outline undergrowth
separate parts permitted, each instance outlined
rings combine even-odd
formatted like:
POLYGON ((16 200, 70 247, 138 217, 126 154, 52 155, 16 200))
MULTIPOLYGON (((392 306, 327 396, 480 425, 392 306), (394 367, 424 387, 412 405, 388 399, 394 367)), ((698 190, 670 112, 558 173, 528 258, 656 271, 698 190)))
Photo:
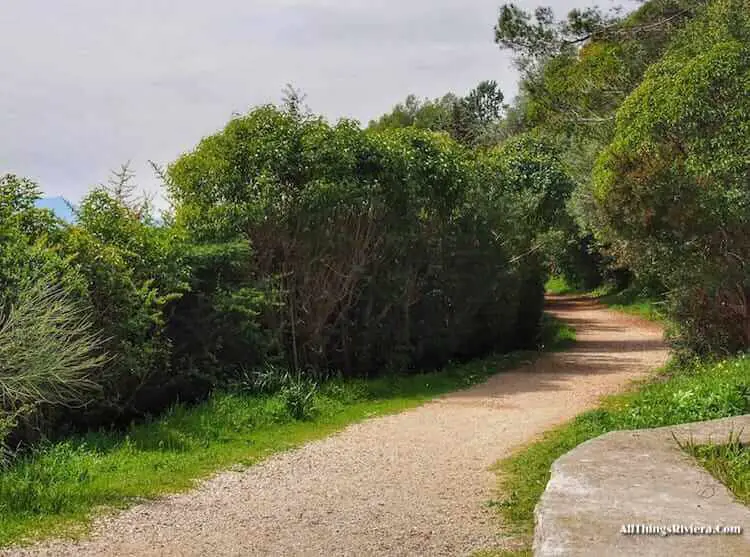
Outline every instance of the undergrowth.
POLYGON ((739 501, 746 505, 750 505, 750 447, 741 443, 739 434, 731 434, 726 443, 721 444, 695 445, 691 443, 684 444, 683 449, 690 454, 718 480, 725 485, 739 501))
POLYGON ((647 293, 637 288, 632 288, 620 291, 613 291, 605 288, 594 293, 598 301, 612 309, 626 313, 642 317, 651 321, 664 322, 666 318, 663 301, 656 299, 647 293))

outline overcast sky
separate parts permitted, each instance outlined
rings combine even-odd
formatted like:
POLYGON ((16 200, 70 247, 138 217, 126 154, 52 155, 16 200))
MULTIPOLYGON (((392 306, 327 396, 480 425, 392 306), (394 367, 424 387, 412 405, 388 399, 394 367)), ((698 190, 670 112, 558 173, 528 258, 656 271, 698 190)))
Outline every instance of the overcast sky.
MULTIPOLYGON (((0 0, 0 173, 11 172, 36 179, 49 197, 61 195, 75 202, 93 185, 106 181, 111 170, 131 159, 140 185, 153 190, 157 185, 146 161, 169 162, 224 125, 234 112, 245 112, 254 105, 278 101, 287 82, 307 93, 307 105, 332 120, 349 116, 366 123, 411 93, 432 98, 450 91, 464 93, 482 79, 495 79, 509 99, 515 94, 517 77, 509 57, 493 43, 493 30, 501 0, 0 0)), ((560 17, 573 7, 589 5, 589 0, 550 0, 560 17)), ((529 8, 537 5, 537 0, 524 0, 516 3, 529 8)))

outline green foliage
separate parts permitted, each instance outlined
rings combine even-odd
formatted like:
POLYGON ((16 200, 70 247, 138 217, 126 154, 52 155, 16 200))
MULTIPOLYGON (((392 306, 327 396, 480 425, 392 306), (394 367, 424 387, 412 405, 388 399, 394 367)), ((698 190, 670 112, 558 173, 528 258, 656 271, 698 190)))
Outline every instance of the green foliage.
POLYGON ((427 99, 421 100, 414 95, 408 95, 404 102, 396 104, 391 112, 383 115, 378 119, 370 122, 369 129, 381 131, 387 129, 393 129, 409 127, 440 132, 449 132, 453 121, 454 107, 461 101, 455 94, 446 94, 442 98, 431 100, 427 99))
POLYGON ((576 289, 569 284, 565 277, 561 276, 554 276, 549 278, 545 284, 545 292, 554 295, 563 295, 575 293, 576 289))
MULTIPOLYGON (((279 297, 260 312, 259 318, 265 330, 274 331, 292 371, 311 369, 323 374, 335 369, 348 374, 372 374, 385 367, 440 366, 453 357, 469 357, 496 347, 507 349, 533 340, 541 313, 541 270, 529 253, 544 211, 553 211, 556 191, 546 181, 530 193, 531 182, 507 181, 487 163, 445 136, 412 128, 363 131, 347 120, 332 126, 319 118, 263 107, 230 122, 223 132, 208 138, 169 168, 170 186, 177 208, 177 220, 198 243, 218 244, 229 241, 248 241, 252 247, 243 271, 246 284, 267 284, 279 297), (510 226, 514 213, 526 226, 510 226), (529 300, 522 308, 517 300, 529 300)), ((544 153, 532 152, 529 157, 541 179, 544 153)), ((527 170, 518 154, 517 175, 527 170)), ((488 118, 493 111, 475 99, 488 118)), ((494 164, 499 165, 504 155, 496 154, 494 164)))
POLYGON ((534 227, 541 232, 558 227, 566 217, 565 205, 575 185, 568 172, 556 146, 544 138, 529 134, 523 134, 506 141, 492 153, 494 165, 493 171, 499 172, 500 188, 515 198, 524 207, 527 218, 531 219, 534 227))
POLYGON ((173 345, 173 367, 188 375, 197 395, 205 394, 212 389, 235 382, 245 369, 251 369, 277 360, 280 351, 278 338, 272 330, 262 327, 260 317, 266 312, 279 305, 279 296, 272 281, 261 282, 253 279, 252 253, 246 240, 222 243, 185 246, 184 257, 191 270, 190 289, 170 307, 167 334, 173 345))
POLYGON ((103 391, 102 396, 90 404, 81 419, 95 423, 107 423, 162 409, 173 401, 172 389, 177 389, 182 378, 171 370, 171 340, 165 335, 167 307, 181 296, 186 289, 189 270, 182 257, 180 239, 170 230, 150 226, 143 217, 102 189, 93 190, 81 203, 76 225, 68 227, 59 249, 70 258, 71 268, 86 280, 86 291, 82 295, 93 308, 94 323, 107 339, 106 348, 112 357, 99 378, 103 391))
MULTIPOLYGON (((109 357, 90 374, 97 387, 72 408, 36 411, 32 428, 17 422, 15 413, 3 418, 3 431, 22 443, 102 426, 125 427, 131 420, 147 418, 174 403, 199 401, 217 389, 237 388, 255 370, 267 366, 284 371, 276 388, 287 412, 302 419, 315 416, 314 385, 332 376, 370 376, 398 369, 438 368, 452 360, 534 345, 538 337, 543 299, 541 239, 560 214, 571 187, 557 154, 545 140, 527 135, 494 150, 472 151, 446 134, 434 133, 441 110, 409 105, 412 127, 363 130, 348 120, 332 125, 308 112, 298 91, 289 90, 284 111, 268 105, 230 122, 222 132, 202 141, 196 150, 175 162, 164 176, 177 208, 164 225, 153 219, 148 200, 137 199, 127 164, 104 187, 94 189, 79 203, 75 224, 67 224, 34 207, 40 191, 34 183, 8 175, 0 181, 0 308, 9 308, 23 297, 23 286, 45 280, 90 317, 92 358, 109 357)), ((503 97, 494 82, 483 82, 466 97, 446 100, 448 132, 470 145, 500 118, 503 97)), ((46 401, 39 391, 30 403, 30 407, 46 401)))
POLYGON ((727 486, 737 499, 746 505, 750 505, 750 448, 742 444, 738 435, 731 434, 726 443, 716 443, 708 445, 696 445, 689 443, 683 448, 690 454, 718 480, 727 486))
POLYGON ((504 97, 495 81, 482 81, 463 98, 450 93, 438 99, 421 101, 413 95, 409 95, 404 102, 396 105, 392 111, 371 122, 368 128, 379 131, 411 127, 438 132, 446 133, 458 142, 468 146, 489 145, 493 143, 504 107, 503 103, 504 97))
MULTIPOLYGON (((623 17, 617 9, 605 14, 596 7, 571 11, 566 20, 556 21, 550 8, 540 7, 532 14, 511 4, 502 7, 496 30, 496 41, 501 48, 510 50, 523 71, 519 94, 502 127, 506 134, 537 130, 554 136, 577 184, 568 204, 570 220, 550 242, 553 247, 550 259, 553 274, 563 274, 580 288, 591 289, 606 281, 632 277, 632 264, 622 253, 620 244, 602 232, 607 225, 595 207, 591 176, 592 169, 599 154, 612 140, 615 124, 615 114, 627 96, 640 84, 647 69, 661 57, 682 28, 705 8, 706 0, 651 0, 623 17)), ((655 278, 639 269, 637 279, 643 282, 653 282, 655 278)))
POLYGON ((10 175, 0 176, 0 233, 6 242, 14 231, 20 234, 32 243, 54 233, 58 228, 59 222, 49 210, 35 208, 35 203, 39 198, 40 194, 38 186, 29 180, 10 175))
POLYGON ((300 420, 311 419, 314 409, 314 401, 313 397, 316 389, 316 385, 300 377, 296 379, 283 387, 282 386, 281 395, 288 413, 295 419, 300 420))
MULTIPOLYGON (((76 225, 65 225, 52 217, 50 212, 33 208, 39 192, 35 184, 8 175, 0 181, 0 207, 4 215, 0 223, 0 314, 4 316, 0 347, 4 400, 3 432, 10 434, 14 443, 35 440, 46 435, 58 435, 66 430, 124 423, 135 417, 164 409, 176 399, 191 400, 204 396, 213 383, 187 365, 174 370, 172 362, 184 363, 185 354, 174 349, 175 342, 184 347, 183 338, 167 329, 174 307, 190 286, 192 271, 185 259, 186 247, 177 229, 154 226, 143 206, 127 206, 126 183, 115 189, 122 199, 102 189, 95 190, 81 202, 76 225), (95 387, 79 393, 80 386, 95 387)), ((208 368, 206 374, 217 373, 216 368, 208 368)))
POLYGON ((602 303, 613 309, 627 313, 639 316, 652 321, 662 322, 666 321, 664 293, 640 287, 634 284, 624 290, 620 290, 603 287, 600 292, 595 293, 600 296, 596 299, 602 303))
MULTIPOLYGON (((38 423, 58 405, 81 406, 88 402, 104 362, 102 337, 94 325, 89 306, 79 296, 85 287, 83 278, 70 268, 70 260, 59 253, 55 247, 63 232, 60 224, 49 211, 35 209, 34 204, 39 194, 37 186, 31 182, 10 175, 0 178, 0 408, 0 446, 7 439, 15 444, 27 437, 38 438, 38 423)), ((4 445, 2 451, 7 456, 4 445)))
POLYGON ((17 300, 4 315, 0 312, 0 398, 4 411, 13 412, 30 405, 81 404, 85 402, 84 393, 96 386, 90 379, 92 371, 102 366, 107 359, 101 350, 103 341, 95 331, 89 313, 76 306, 69 293, 46 282, 24 285, 17 300))
POLYGON ((50 211, 37 209, 33 206, 39 197, 38 187, 33 182, 10 175, 0 177, 0 310, 5 308, 16 301, 22 283, 32 284, 44 277, 57 278, 67 286, 72 286, 75 281, 71 274, 65 272, 68 262, 52 249, 50 245, 59 237, 61 227, 50 211))
POLYGON ((746 0, 716 0, 704 16, 688 26, 663 59, 649 70, 644 80, 619 110, 615 140, 601 157, 595 170, 596 198, 606 227, 600 233, 616 244, 622 257, 637 272, 658 277, 670 292, 670 316, 676 324, 675 345, 703 353, 722 350, 731 351, 750 346, 750 313, 746 301, 750 286, 746 265, 750 252, 747 240, 750 210, 750 101, 746 93, 750 76, 750 24, 746 0))
POLYGON ((545 250, 551 274, 565 280, 571 290, 589 291, 598 288, 605 280, 605 264, 602 256, 589 235, 580 236, 575 226, 569 221, 562 226, 548 233, 545 238, 545 250))
MULTIPOLYGON (((536 345, 543 302, 541 239, 559 214, 571 187, 557 154, 545 140, 530 136, 514 139, 498 150, 472 151, 447 135, 413 127, 364 130, 349 120, 331 125, 302 107, 303 96, 291 89, 285 111, 268 105, 232 122, 170 166, 165 178, 177 208, 164 225, 155 223, 148 200, 137 199, 127 164, 103 187, 94 189, 81 202, 72 225, 34 207, 40 191, 34 183, 8 175, 0 181, 0 307, 4 311, 23 299, 23 286, 45 280, 89 318, 91 356, 99 364, 88 379, 98 387, 70 408, 58 409, 47 403, 28 426, 10 407, 3 416, 2 434, 26 444, 98 427, 123 427, 164 410, 176 401, 196 402, 218 389, 234 389, 264 365, 284 372, 276 387, 286 413, 309 420, 317 414, 315 386, 331 376, 371 376, 392 370, 438 368, 452 360, 536 345)), ((484 82, 464 98, 451 100, 449 132, 471 144, 500 118, 502 95, 494 82, 484 82)), ((440 117, 418 106, 412 122, 423 121, 440 117)), ((49 402, 40 390, 30 395, 29 407, 49 402)), ((45 356, 66 363, 54 350, 45 356)), ((18 351, 8 342, 2 349, 18 351)), ((252 384, 251 392, 265 389, 252 384)))
POLYGON ((314 413, 314 397, 318 389, 318 385, 300 373, 292 374, 290 370, 267 364, 264 368, 256 370, 250 378, 245 378, 241 383, 249 392, 270 393, 279 393, 288 413, 296 420, 303 420, 312 418, 314 413))
POLYGON ((498 45, 511 50, 524 70, 520 95, 510 112, 515 133, 534 130, 551 136, 577 185, 566 201, 568 219, 546 236, 548 265, 553 274, 562 275, 578 288, 593 288, 603 281, 616 281, 623 287, 629 280, 669 294, 668 317, 674 324, 671 333, 675 347, 682 353, 732 352, 750 345, 750 320, 747 299, 750 286, 745 269, 750 252, 743 241, 748 231, 748 102, 748 5, 746 0, 651 0, 624 17, 592 9, 572 12, 566 21, 555 21, 551 9, 539 7, 533 15, 512 5, 503 6, 496 31, 498 45))
POLYGON ((610 35, 612 24, 618 21, 616 10, 611 13, 604 13, 597 7, 591 7, 583 10, 575 9, 570 11, 566 21, 555 21, 553 10, 549 7, 537 7, 532 14, 512 4, 504 4, 501 8, 498 22, 495 28, 495 40, 501 47, 515 51, 517 64, 522 68, 526 68, 532 63, 555 55, 566 49, 570 50, 571 46, 593 38, 600 39, 610 35))

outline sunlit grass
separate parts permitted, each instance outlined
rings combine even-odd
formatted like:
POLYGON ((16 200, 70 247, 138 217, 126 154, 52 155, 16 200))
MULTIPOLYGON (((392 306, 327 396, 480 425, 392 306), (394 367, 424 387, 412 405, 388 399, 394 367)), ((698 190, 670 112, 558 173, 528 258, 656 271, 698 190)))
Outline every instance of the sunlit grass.
POLYGON ((557 276, 549 278, 545 285, 545 290, 548 294, 557 295, 564 295, 568 294, 581 293, 581 291, 569 284, 565 277, 557 276))
POLYGON ((750 447, 744 445, 740 442, 739 435, 731 434, 725 444, 695 445, 691 443, 687 443, 682 447, 690 454, 718 480, 726 486, 740 502, 746 505, 750 505, 750 447))
POLYGON ((617 292, 608 291, 605 289, 595 293, 594 294, 598 301, 612 309, 641 317, 651 321, 664 322, 666 319, 663 302, 648 296, 638 289, 628 289, 617 292))
POLYGON ((594 299, 614 310, 642 317, 649 320, 660 322, 665 321, 664 305, 662 301, 654 298, 637 287, 633 287, 623 290, 618 290, 610 284, 605 284, 593 290, 586 291, 577 288, 570 284, 568 280, 563 277, 550 277, 545 286, 545 292, 552 295, 580 295, 594 299))

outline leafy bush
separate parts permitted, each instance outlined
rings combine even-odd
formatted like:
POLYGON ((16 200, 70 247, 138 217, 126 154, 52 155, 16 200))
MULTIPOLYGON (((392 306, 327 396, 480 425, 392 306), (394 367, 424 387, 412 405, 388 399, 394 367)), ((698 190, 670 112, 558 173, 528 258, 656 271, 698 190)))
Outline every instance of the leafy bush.
POLYGON ((195 386, 205 392, 211 389, 235 382, 243 377, 243 370, 250 369, 278 360, 280 351, 278 339, 272 331, 261 326, 260 316, 279 303, 274 281, 258 281, 253 278, 252 254, 247 242, 237 241, 224 243, 185 246, 184 257, 191 270, 190 288, 170 308, 167 333, 173 344, 173 368, 193 377, 195 386))
POLYGON ((82 402, 80 393, 94 386, 89 378, 91 370, 101 367, 107 360, 101 352, 103 340, 93 327, 90 313, 81 309, 71 300, 69 292, 45 282, 35 284, 24 286, 16 302, 5 315, 0 314, 0 397, 7 408, 16 409, 23 405, 40 403, 53 404, 82 402))
POLYGON ((150 226, 143 216, 136 213, 104 190, 98 189, 91 192, 80 204, 76 224, 67 228, 59 249, 69 257, 71 268, 85 279, 86 289, 82 295, 93 308, 94 322, 107 339, 106 348, 112 357, 98 379, 102 386, 102 393, 77 420, 84 425, 124 421, 150 412, 162 410, 181 394, 182 376, 171 369, 172 352, 171 341, 166 334, 167 308, 187 290, 188 269, 181 254, 182 242, 172 230, 150 226))
POLYGON ((296 420, 303 420, 311 418, 314 410, 314 396, 316 392, 317 386, 301 377, 299 377, 283 387, 280 393, 289 414, 296 420))
POLYGON ((746 270, 750 255, 750 123, 750 97, 746 94, 750 71, 750 12, 747 0, 715 0, 705 15, 689 25, 668 51, 664 59, 649 69, 642 84, 629 96, 618 113, 615 139, 599 161, 595 172, 597 202, 607 227, 602 233, 615 243, 629 265, 641 274, 657 277, 670 291, 670 316, 676 324, 674 340, 677 347, 701 353, 732 352, 750 346, 750 273, 746 270))
POLYGON ((4 313, 0 313, 0 446, 22 421, 28 420, 36 410, 62 405, 69 406, 85 406, 89 396, 98 386, 93 380, 94 372, 106 363, 107 358, 102 349, 104 341, 93 326, 91 315, 71 298, 70 292, 44 281, 22 285, 17 301, 4 313))
MULTIPOLYGON (((24 288, 41 280, 76 308, 86 308, 92 355, 98 364, 87 378, 98 385, 72 408, 36 412, 35 432, 15 430, 19 440, 107 426, 121 426, 164 410, 175 402, 194 402, 219 389, 245 388, 278 394, 275 404, 279 413, 301 419, 310 418, 317 384, 330 377, 366 377, 388 371, 430 368, 487 353, 535 345, 542 313, 544 262, 541 253, 545 234, 559 222, 573 184, 550 141, 531 135, 520 137, 499 148, 474 151, 445 134, 411 128, 366 130, 347 120, 333 125, 297 109, 284 111, 268 105, 235 120, 170 166, 166 177, 177 211, 160 224, 152 217, 148 203, 133 202, 127 166, 108 187, 95 188, 81 202, 72 225, 34 207, 40 193, 35 183, 12 176, 0 178, 0 310, 24 303, 24 288), (265 367, 283 371, 269 384, 248 383, 247 371, 265 367)), ((488 82, 464 101, 479 123, 497 125, 502 95, 488 82)), ((26 403, 19 400, 2 415, 3 434, 26 403)), ((31 408, 52 400, 39 389, 23 395, 31 408)), ((71 364, 53 348, 44 357, 71 364)), ((57 299, 45 298, 50 312, 58 308, 57 299)), ((4 380, 22 380, 17 369, 4 380)))
POLYGON ((293 373, 288 370, 277 366, 267 364, 262 368, 258 369, 245 379, 243 386, 248 391, 253 393, 278 394, 283 401, 287 414, 297 421, 312 418, 314 409, 314 398, 319 386, 301 373, 293 373))
POLYGON ((252 245, 233 290, 241 283, 273 285, 274 302, 266 305, 258 315, 266 330, 274 331, 292 371, 311 369, 324 374, 334 369, 348 375, 376 373, 379 369, 442 365, 453 357, 469 357, 494 348, 508 349, 533 340, 541 316, 542 270, 532 255, 541 218, 559 205, 567 191, 552 172, 544 175, 547 153, 531 140, 488 162, 443 135, 412 129, 363 131, 347 120, 332 126, 318 118, 263 107, 230 122, 222 133, 211 136, 169 168, 170 189, 177 206, 176 219, 198 243, 210 245, 244 240, 252 245), (531 191, 537 180, 519 181, 528 170, 526 162, 547 179, 531 191), (518 181, 507 180, 499 161, 512 156, 516 157, 511 164, 518 181), (517 302, 525 296, 528 303, 521 307, 517 302))

